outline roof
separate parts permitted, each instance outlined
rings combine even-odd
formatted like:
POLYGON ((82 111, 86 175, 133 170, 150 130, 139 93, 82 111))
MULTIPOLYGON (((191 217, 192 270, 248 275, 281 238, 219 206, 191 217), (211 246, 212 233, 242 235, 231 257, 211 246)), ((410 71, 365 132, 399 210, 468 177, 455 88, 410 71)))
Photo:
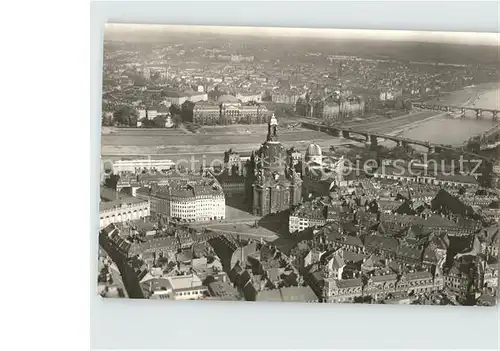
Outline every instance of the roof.
POLYGON ((340 280, 335 280, 337 287, 341 289, 346 288, 361 287, 363 284, 361 279, 344 279, 340 280))
POLYGON ((311 143, 306 150, 305 156, 322 156, 322 152, 321 148, 318 144, 314 143, 311 143))
POLYGON ((397 254, 404 257, 412 258, 416 260, 420 260, 422 254, 421 250, 418 249, 410 246, 402 245, 400 246, 399 246, 397 250, 397 254))
POLYGON ((281 294, 283 302, 305 302, 318 301, 318 298, 310 286, 301 286, 299 287, 289 287, 281 288, 281 294))
POLYGON ((419 225, 423 227, 457 227, 457 223, 452 220, 442 216, 434 214, 425 218, 418 216, 407 215, 388 213, 382 213, 380 216, 380 222, 392 222, 399 223, 405 225, 419 225))
POLYGON ((165 97, 178 97, 176 98, 183 97, 189 97, 193 96, 207 94, 203 92, 189 91, 182 91, 184 92, 173 90, 166 90, 162 92, 165 97))
POLYGON ((378 200, 377 203, 380 209, 384 210, 388 210, 390 211, 394 210, 400 206, 401 206, 402 202, 401 201, 389 200, 378 200))
POLYGON ((188 289, 195 287, 202 286, 202 283, 200 279, 197 275, 193 274, 192 275, 176 276, 166 278, 168 279, 173 290, 188 289))
POLYGON ((468 214, 472 214, 474 212, 471 206, 465 204, 457 197, 452 195, 445 190, 441 189, 432 201, 432 208, 441 210, 445 209, 455 214, 464 216, 468 214))
POLYGON ((266 290, 258 292, 256 299, 256 301, 278 302, 283 302, 280 289, 275 289, 273 290, 266 290))
POLYGON ((388 238, 378 235, 370 235, 372 236, 367 236, 365 239, 365 246, 367 247, 381 249, 395 252, 398 248, 398 240, 393 238, 388 238))
POLYGON ((257 295, 256 301, 281 302, 313 302, 318 301, 318 298, 312 289, 308 286, 302 286, 298 287, 286 287, 278 289, 261 291, 257 295))
POLYGON ((342 252, 335 252, 331 258, 328 262, 328 267, 331 269, 338 269, 346 265, 345 264, 343 257, 342 252))
POLYGON ((234 96, 227 94, 220 96, 217 101, 220 103, 239 103, 239 99, 238 99, 234 96))
POLYGON ((411 280, 428 279, 432 279, 432 275, 430 272, 426 271, 419 271, 421 272, 406 273, 406 276, 407 280, 411 280))
POLYGON ((344 261, 351 262, 358 262, 363 261, 363 259, 367 258, 367 255, 363 254, 359 254, 349 250, 345 250, 343 253, 343 255, 344 261))
POLYGON ((176 254, 176 259, 177 261, 182 262, 191 261, 193 258, 193 251, 189 249, 184 249, 186 250, 183 250, 179 253, 176 254))
POLYGON ((105 201, 101 201, 99 207, 100 211, 104 211, 112 209, 125 208, 130 206, 134 204, 144 203, 145 205, 148 201, 143 200, 133 197, 120 194, 118 195, 117 195, 116 199, 105 201))
POLYGON ((217 281, 216 281, 209 283, 208 286, 209 291, 212 296, 218 297, 223 300, 237 300, 238 292, 232 285, 227 282, 217 281))
POLYGON ((243 247, 239 247, 232 253, 231 260, 231 269, 235 266, 237 262, 242 260, 243 259, 242 263, 246 263, 247 259, 248 256, 253 253, 257 252, 257 244, 254 242, 252 242, 243 247))
POLYGON ((440 174, 436 174, 436 176, 435 176, 437 180, 453 182, 478 185, 478 183, 476 179, 471 175, 464 175, 458 174, 448 175, 440 174))
POLYGON ((279 280, 280 278, 280 274, 281 272, 279 268, 274 267, 269 269, 266 271, 268 277, 271 282, 275 282, 279 280))
POLYGON ((347 235, 343 237, 343 242, 348 245, 350 245, 362 247, 363 245, 363 244, 360 238, 352 235, 347 235))
POLYGON ((151 291, 168 290, 171 286, 169 280, 166 278, 155 278, 153 277, 148 273, 141 281, 140 283, 143 290, 151 291))
POLYGON ((179 245, 178 241, 175 237, 171 236, 166 237, 154 238, 148 238, 143 242, 133 242, 131 245, 129 242, 130 250, 130 254, 143 254, 144 252, 160 250, 161 249, 169 249, 173 250, 177 249, 179 245))
POLYGON ((397 280, 397 274, 388 274, 386 275, 377 275, 373 276, 370 278, 374 283, 385 282, 390 281, 397 280))

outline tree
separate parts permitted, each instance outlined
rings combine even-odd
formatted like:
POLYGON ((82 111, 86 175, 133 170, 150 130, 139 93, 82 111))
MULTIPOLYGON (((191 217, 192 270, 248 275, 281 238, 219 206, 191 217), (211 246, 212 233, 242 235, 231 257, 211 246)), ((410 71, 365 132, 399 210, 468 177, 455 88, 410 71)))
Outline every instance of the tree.
POLYGON ((407 110, 412 110, 413 108, 412 102, 409 100, 405 100, 404 104, 404 108, 407 110))
POLYGON ((402 97, 397 97, 396 101, 395 102, 395 108, 398 109, 404 109, 405 105, 404 107, 404 101, 402 97))
POLYGON ((307 112, 307 102, 302 98, 298 98, 295 106, 295 110, 298 115, 302 116, 306 116, 307 112))
POLYGON ((181 116, 183 121, 187 121, 192 122, 193 120, 193 112, 195 104, 193 102, 189 101, 185 101, 182 105, 181 110, 181 116))
POLYGON ((131 107, 130 106, 122 105, 114 112, 113 117, 114 122, 123 125, 136 125, 138 116, 137 111, 131 107))
POLYGON ((135 86, 145 86, 147 82, 146 83, 146 79, 142 76, 138 75, 132 78, 135 86))
POLYGON ((160 116, 156 116, 153 120, 154 127, 158 128, 162 128, 165 127, 166 118, 162 115, 158 115, 160 116))
POLYGON ((129 118, 128 124, 129 126, 133 126, 133 127, 137 126, 138 117, 137 114, 130 115, 129 118))
POLYGON ((172 116, 172 121, 174 124, 175 128, 177 128, 181 125, 183 121, 181 115, 177 114, 176 114, 172 116))
POLYGON ((110 188, 116 190, 117 184, 120 178, 120 176, 115 174, 111 174, 105 181, 105 185, 110 188))
POLYGON ((104 126, 110 126, 111 124, 111 119, 106 115, 102 115, 101 125, 104 126))
POLYGON ((181 115, 181 109, 178 105, 174 104, 172 104, 169 108, 170 113, 172 116, 176 114, 181 115))

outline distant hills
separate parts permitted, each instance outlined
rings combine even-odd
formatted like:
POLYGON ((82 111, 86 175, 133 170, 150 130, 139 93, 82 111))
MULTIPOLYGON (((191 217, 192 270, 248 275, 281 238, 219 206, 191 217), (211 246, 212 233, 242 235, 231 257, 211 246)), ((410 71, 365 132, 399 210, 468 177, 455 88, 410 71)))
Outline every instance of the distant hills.
POLYGON ((349 55, 376 58, 388 58, 411 61, 423 61, 465 64, 499 64, 499 46, 475 45, 413 41, 395 41, 381 40, 310 38, 300 37, 282 37, 237 35, 210 33, 188 33, 146 30, 128 30, 130 31, 106 33, 105 42, 114 42, 150 44, 183 44, 190 46, 194 44, 205 45, 209 48, 217 48, 223 45, 240 46, 244 43, 246 51, 253 50, 257 53, 265 48, 274 57, 279 58, 282 52, 318 52, 326 55, 330 54, 349 55))

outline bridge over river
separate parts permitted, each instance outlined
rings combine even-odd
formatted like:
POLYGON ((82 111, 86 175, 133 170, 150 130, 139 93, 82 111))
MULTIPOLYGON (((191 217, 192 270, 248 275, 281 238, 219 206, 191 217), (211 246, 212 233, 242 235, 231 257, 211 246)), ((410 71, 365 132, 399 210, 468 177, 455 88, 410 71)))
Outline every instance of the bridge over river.
POLYGON ((487 114, 492 117, 493 120, 498 120, 498 115, 500 110, 494 109, 483 108, 473 107, 455 106, 451 105, 440 105, 417 102, 412 103, 412 107, 424 110, 438 111, 455 113, 460 112, 461 118, 465 118, 466 111, 475 111, 477 119, 481 119, 487 114))
POLYGON ((362 137, 363 141, 370 142, 372 147, 377 147, 379 139, 393 141, 399 146, 403 146, 416 145, 421 146, 427 149, 429 153, 438 153, 446 150, 448 151, 459 152, 464 155, 490 162, 493 162, 490 158, 468 151, 463 147, 459 149, 446 145, 411 139, 398 136, 385 134, 362 131, 358 129, 354 130, 349 128, 344 128, 340 126, 327 126, 310 122, 305 122, 301 124, 305 128, 321 131, 334 137, 342 137, 347 139, 360 140, 352 136, 358 135, 362 137))

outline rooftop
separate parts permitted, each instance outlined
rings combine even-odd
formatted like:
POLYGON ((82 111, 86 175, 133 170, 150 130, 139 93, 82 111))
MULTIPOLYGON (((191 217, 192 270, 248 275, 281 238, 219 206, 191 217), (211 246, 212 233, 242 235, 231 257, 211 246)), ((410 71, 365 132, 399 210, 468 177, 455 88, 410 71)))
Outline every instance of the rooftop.
POLYGON ((197 275, 193 274, 191 275, 175 276, 167 278, 173 290, 188 289, 195 287, 202 286, 202 283, 200 279, 197 275))
POLYGON ((240 101, 235 96, 227 94, 223 95, 222 95, 217 99, 218 103, 239 103, 240 101))
POLYGON ((256 301, 281 302, 313 302, 318 301, 318 298, 312 289, 308 286, 294 286, 292 287, 287 287, 271 290, 266 290, 259 292, 257 296, 256 301))

